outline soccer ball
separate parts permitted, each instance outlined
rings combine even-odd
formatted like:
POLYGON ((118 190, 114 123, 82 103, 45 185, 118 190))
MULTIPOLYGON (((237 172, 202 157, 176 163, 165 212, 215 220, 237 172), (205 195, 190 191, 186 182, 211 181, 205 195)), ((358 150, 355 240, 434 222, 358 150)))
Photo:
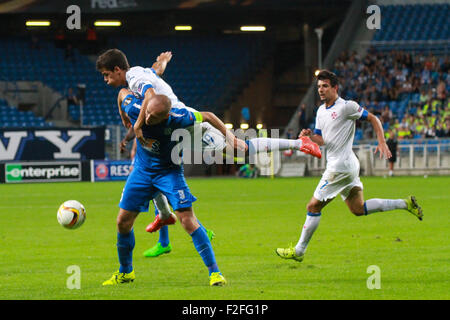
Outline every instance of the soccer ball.
POLYGON ((81 226, 84 222, 86 218, 86 211, 83 205, 79 202, 75 200, 68 200, 63 203, 59 208, 57 214, 57 219, 60 225, 66 228, 71 229, 75 229, 81 226))

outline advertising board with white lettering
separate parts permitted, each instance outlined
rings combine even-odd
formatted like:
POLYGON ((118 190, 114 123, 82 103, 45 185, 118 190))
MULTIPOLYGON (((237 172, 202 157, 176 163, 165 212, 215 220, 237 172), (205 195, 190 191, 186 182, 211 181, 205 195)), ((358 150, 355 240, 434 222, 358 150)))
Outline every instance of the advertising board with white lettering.
POLYGON ((18 183, 41 182, 74 181, 81 181, 82 176, 81 171, 81 162, 12 162, 5 164, 5 183, 18 183))
POLYGON ((103 161, 93 160, 91 163, 91 181, 115 181, 126 180, 131 171, 131 161, 103 161))
POLYGON ((60 128, 47 128, 43 129, 0 129, 0 161, 59 160, 79 160, 104 159, 105 155, 105 151, 104 128, 88 128, 84 129, 60 128))

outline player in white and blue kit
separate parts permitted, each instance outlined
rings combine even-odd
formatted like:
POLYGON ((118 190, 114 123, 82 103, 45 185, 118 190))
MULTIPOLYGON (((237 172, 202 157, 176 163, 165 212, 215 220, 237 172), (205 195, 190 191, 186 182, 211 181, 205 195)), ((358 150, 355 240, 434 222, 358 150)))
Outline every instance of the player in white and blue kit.
POLYGON ((310 136, 313 141, 320 145, 325 145, 327 149, 327 164, 326 169, 307 207, 307 215, 298 244, 294 247, 276 249, 276 253, 282 258, 302 261, 308 244, 314 232, 319 225, 322 209, 339 194, 346 203, 350 211, 357 216, 362 216, 377 212, 399 209, 407 210, 421 220, 423 216, 422 210, 418 204, 414 196, 410 196, 406 199, 371 199, 364 201, 362 184, 359 177, 360 164, 352 149, 355 130, 355 123, 357 119, 369 121, 373 127, 378 139, 378 145, 374 153, 380 152, 380 157, 391 158, 391 153, 386 143, 382 126, 379 119, 353 101, 347 101, 338 96, 338 79, 335 74, 327 70, 322 70, 317 77, 318 92, 321 99, 324 103, 318 108, 314 136, 309 128, 301 130, 301 136, 310 136))

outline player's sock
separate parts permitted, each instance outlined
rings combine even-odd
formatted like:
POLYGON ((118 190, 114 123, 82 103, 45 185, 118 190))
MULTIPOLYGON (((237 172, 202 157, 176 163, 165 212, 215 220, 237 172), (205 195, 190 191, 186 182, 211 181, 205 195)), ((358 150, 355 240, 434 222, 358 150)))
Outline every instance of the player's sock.
POLYGON ((202 229, 206 232, 207 232, 207 230, 201 223, 197 218, 197 221, 202 229))
POLYGON ((255 154, 259 152, 269 152, 277 150, 299 149, 302 144, 301 140, 286 139, 266 138, 253 138, 248 141, 249 155, 255 154))
POLYGON ((211 243, 206 232, 205 232, 204 228, 200 227, 190 234, 192 238, 194 245, 196 249, 200 255, 204 263, 207 266, 210 276, 212 272, 220 272, 215 259, 215 255, 211 245, 211 243))
POLYGON ((129 273, 133 270, 132 263, 132 252, 135 245, 135 241, 134 230, 132 229, 130 233, 126 234, 117 233, 117 247, 120 265, 119 272, 122 273, 129 273))
POLYGON ((162 226, 159 230, 159 238, 158 242, 160 243, 162 247, 166 247, 168 246, 170 241, 169 240, 169 233, 168 226, 166 225, 164 226, 162 226))
POLYGON ((364 202, 364 214, 366 215, 377 212, 389 211, 397 209, 407 209, 407 205, 404 199, 370 199, 364 202))
POLYGON ((295 248, 296 255, 300 256, 304 254, 306 250, 308 244, 314 232, 317 228, 319 224, 321 216, 321 213, 314 213, 308 212, 307 215, 300 238, 295 248))

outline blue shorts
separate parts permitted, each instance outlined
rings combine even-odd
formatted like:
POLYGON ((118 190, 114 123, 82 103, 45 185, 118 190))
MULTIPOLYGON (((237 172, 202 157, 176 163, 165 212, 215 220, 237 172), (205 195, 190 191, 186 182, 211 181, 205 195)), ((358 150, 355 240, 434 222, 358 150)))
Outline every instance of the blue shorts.
POLYGON ((191 194, 188 186, 185 180, 182 167, 178 168, 154 171, 152 172, 141 168, 138 166, 133 169, 126 182, 119 205, 120 209, 137 212, 146 212, 149 208, 149 202, 160 192, 164 194, 167 198, 174 211, 183 208, 187 208, 191 207, 193 202, 196 201, 196 197, 191 194))

